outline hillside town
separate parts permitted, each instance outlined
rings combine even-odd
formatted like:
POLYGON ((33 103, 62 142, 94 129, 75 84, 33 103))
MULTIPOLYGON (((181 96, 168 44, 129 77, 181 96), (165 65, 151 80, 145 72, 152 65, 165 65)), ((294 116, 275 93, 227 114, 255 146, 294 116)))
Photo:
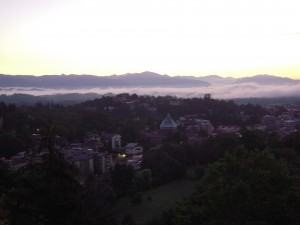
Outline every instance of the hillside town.
MULTIPOLYGON (((235 123, 218 124, 214 121, 208 119, 204 114, 196 113, 179 115, 176 111, 176 117, 172 117, 172 109, 180 108, 184 103, 184 99, 170 98, 165 98, 165 104, 169 106, 168 112, 162 120, 144 127, 138 131, 138 136, 132 141, 122 141, 122 134, 107 131, 95 132, 89 131, 84 133, 83 137, 81 138, 82 142, 67 142, 66 137, 55 135, 55 147, 63 156, 68 162, 76 166, 79 171, 78 179, 82 182, 88 177, 92 175, 97 177, 102 180, 109 179, 109 175, 116 163, 124 163, 131 166, 137 171, 142 169, 143 151, 158 151, 163 145, 171 134, 181 133, 181 139, 178 143, 198 144, 202 143, 210 137, 214 137, 220 134, 232 133, 240 136, 242 129, 250 130, 258 130, 269 133, 276 133, 281 139, 298 130, 300 126, 300 106, 294 105, 282 106, 270 105, 260 109, 265 113, 258 117, 250 111, 242 111, 234 115, 241 123, 239 124, 235 123), (147 146, 142 145, 147 142, 147 146)), ((152 99, 151 105, 144 99, 140 99, 136 96, 124 95, 121 95, 110 98, 111 104, 107 104, 103 107, 103 111, 108 114, 112 114, 120 108, 126 106, 130 112, 134 112, 142 106, 144 111, 150 116, 159 117, 158 107, 152 99)), ((45 152, 39 148, 42 138, 39 128, 36 128, 36 132, 31 134, 33 148, 24 151, 20 151, 15 155, 8 158, 1 159, 15 169, 18 169, 27 164, 33 152, 39 152, 34 158, 38 163, 45 152)), ((93 112, 98 111, 97 104, 93 106, 86 106, 85 110, 93 112)), ((5 119, 2 115, 0 118, 0 130, 2 130, 5 119)), ((209 94, 204 96, 204 101, 209 102, 213 102, 209 94)))
MULTIPOLYGON (((182 215, 189 215, 188 219, 178 224, 188 224, 195 214, 185 211, 186 206, 199 207, 195 200, 202 202, 203 207, 210 207, 202 197, 228 205, 238 213, 244 211, 243 207, 234 208, 237 202, 245 205, 245 209, 250 209, 257 221, 273 221, 273 217, 278 208, 273 202, 274 197, 262 197, 277 195, 281 205, 287 205, 284 215, 299 220, 296 213, 300 206, 298 182, 295 177, 300 167, 300 105, 296 104, 237 104, 233 101, 213 99, 209 93, 200 98, 181 98, 169 96, 142 96, 126 94, 105 96, 73 105, 61 105, 54 102, 17 105, 13 103, 0 103, 0 172, 4 182, 0 183, 1 191, 0 212, 8 212, 0 216, 0 223, 8 219, 16 224, 35 224, 35 220, 45 225, 43 218, 54 220, 53 224, 166 225, 177 225, 174 220, 182 220, 182 215), (262 210, 267 210, 262 216, 256 217, 262 210), (263 207, 261 201, 267 201, 263 207), (285 201, 292 197, 293 201, 285 201)), ((230 221, 235 221, 235 216, 229 216, 230 221)), ((222 207, 222 211, 226 211, 228 207, 222 207)), ((192 224, 198 224, 198 218, 192 224)), ((277 224, 272 222, 264 224, 277 224)))

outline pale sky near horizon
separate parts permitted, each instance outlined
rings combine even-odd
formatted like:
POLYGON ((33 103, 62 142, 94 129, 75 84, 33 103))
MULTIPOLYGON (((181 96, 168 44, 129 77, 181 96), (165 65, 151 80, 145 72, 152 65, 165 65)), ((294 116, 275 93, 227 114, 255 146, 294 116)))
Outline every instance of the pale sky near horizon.
POLYGON ((235 77, 250 76, 258 74, 269 74, 300 79, 300 0, 151 0, 20 0, 0 0, 0 74, 29 74, 33 75, 56 74, 83 74, 106 75, 153 71, 161 74, 202 76, 216 74, 224 77, 228 76, 235 77))

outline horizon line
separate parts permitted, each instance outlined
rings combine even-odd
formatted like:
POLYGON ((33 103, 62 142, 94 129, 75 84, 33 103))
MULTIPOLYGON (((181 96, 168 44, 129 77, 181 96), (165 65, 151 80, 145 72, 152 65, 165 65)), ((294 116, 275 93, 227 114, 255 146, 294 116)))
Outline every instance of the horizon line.
POLYGON ((283 76, 268 74, 265 73, 261 74, 250 75, 238 77, 232 76, 224 76, 217 74, 211 74, 202 76, 188 75, 179 75, 161 74, 156 72, 150 71, 145 71, 141 72, 131 72, 120 74, 103 75, 87 74, 77 74, 73 73, 67 74, 63 73, 59 74, 44 74, 40 75, 32 74, 12 74, 0 73, 0 75, 13 76, 32 76, 36 77, 47 76, 93 76, 102 77, 119 76, 123 76, 131 74, 136 74, 151 73, 163 76, 176 77, 188 77, 203 78, 213 76, 217 76, 225 79, 228 78, 236 79, 252 77, 259 76, 272 76, 276 77, 285 78, 296 80, 300 80, 300 78, 292 78, 287 76, 283 76))

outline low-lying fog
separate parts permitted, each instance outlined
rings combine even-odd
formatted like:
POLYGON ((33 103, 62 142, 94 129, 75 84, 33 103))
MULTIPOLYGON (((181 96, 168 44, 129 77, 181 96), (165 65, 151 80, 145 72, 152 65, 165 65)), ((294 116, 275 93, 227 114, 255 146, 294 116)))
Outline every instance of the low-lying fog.
POLYGON ((60 94, 75 93, 91 93, 104 94, 111 93, 113 94, 126 93, 142 95, 155 95, 153 96, 163 95, 161 96, 168 95, 190 98, 195 97, 203 97, 204 94, 209 93, 211 94, 213 98, 224 99, 234 98, 257 97, 273 97, 296 96, 300 96, 300 84, 294 85, 277 85, 273 86, 260 85, 253 83, 245 83, 243 84, 212 85, 208 87, 190 88, 177 88, 155 87, 145 88, 141 87, 131 88, 110 88, 112 87, 104 88, 78 89, 54 89, 32 88, 19 88, 15 87, 11 88, 0 88, 0 94, 12 95, 18 93, 33 95, 37 96, 46 95, 60 94))

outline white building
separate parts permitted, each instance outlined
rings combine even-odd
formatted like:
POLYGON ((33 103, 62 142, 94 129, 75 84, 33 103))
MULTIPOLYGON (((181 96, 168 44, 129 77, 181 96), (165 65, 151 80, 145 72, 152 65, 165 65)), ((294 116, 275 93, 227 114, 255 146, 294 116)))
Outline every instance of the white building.
POLYGON ((111 140, 112 142, 112 150, 116 150, 121 148, 121 136, 117 134, 116 134, 114 135, 113 135, 111 140))
POLYGON ((111 144, 111 149, 113 150, 117 150, 121 148, 121 135, 113 133, 108 133, 102 132, 101 136, 104 142, 108 143, 106 144, 111 144))
POLYGON ((143 153, 143 147, 138 145, 138 143, 128 143, 125 147, 125 153, 128 155, 138 155, 143 153))

